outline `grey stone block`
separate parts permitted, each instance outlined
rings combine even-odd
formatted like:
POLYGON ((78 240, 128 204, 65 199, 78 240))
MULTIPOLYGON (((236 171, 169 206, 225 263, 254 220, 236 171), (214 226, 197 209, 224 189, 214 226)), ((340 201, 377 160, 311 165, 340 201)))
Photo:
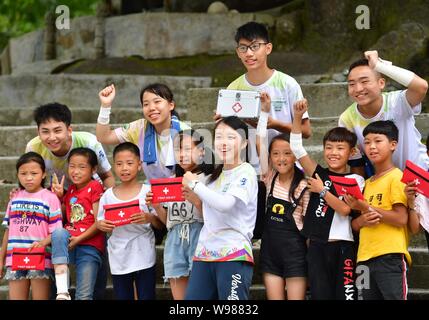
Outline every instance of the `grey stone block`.
POLYGON ((67 105, 70 109, 77 108, 92 108, 97 111, 100 107, 100 104, 98 96, 98 92, 106 86, 113 83, 116 88, 116 97, 112 108, 118 108, 122 107, 131 108, 140 108, 141 106, 139 95, 142 88, 149 84, 157 82, 164 83, 169 86, 175 97, 177 107, 183 109, 186 104, 186 92, 189 88, 200 87, 206 87, 211 85, 211 78, 207 77, 186 77, 164 76, 108 75, 86 75, 63 74, 59 75, 48 75, 4 76, 0 77, 0 106, 9 108, 20 107, 26 107, 31 109, 42 104, 57 102, 67 105))
POLYGON ((106 56, 111 57, 118 57, 138 55, 146 59, 169 58, 183 56, 190 56, 202 53, 218 54, 234 52, 235 45, 234 36, 236 30, 240 25, 255 19, 253 14, 220 14, 210 15, 210 20, 205 13, 143 13, 107 18, 105 24, 105 36, 106 56))
MULTIPOLYGON (((35 125, 33 118, 33 108, 24 108, 20 107, 16 108, 2 108, 0 105, 0 126, 22 126, 35 125)), ((117 108, 113 109, 109 119, 111 123, 123 124, 128 123, 143 117, 142 107, 137 105, 133 108, 117 108)), ((99 108, 71 108, 72 116, 72 124, 96 124, 99 112, 99 108)), ((178 112, 181 119, 186 119, 186 110, 179 107, 175 110, 178 112)))
POLYGON ((37 61, 43 60, 43 38, 44 30, 40 28, 39 30, 25 34, 21 36, 16 38, 12 38, 9 42, 10 48, 10 56, 12 72, 17 69, 22 65, 31 63, 37 61))

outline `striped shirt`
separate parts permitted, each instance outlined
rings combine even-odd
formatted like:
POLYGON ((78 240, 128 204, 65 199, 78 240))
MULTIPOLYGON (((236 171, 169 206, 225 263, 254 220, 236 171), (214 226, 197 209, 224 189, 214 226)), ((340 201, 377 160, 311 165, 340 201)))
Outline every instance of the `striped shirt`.
MULTIPOLYGON (((15 248, 29 248, 33 242, 41 241, 49 236, 56 228, 62 228, 62 220, 61 205, 59 200, 55 194, 45 188, 35 193, 30 193, 24 190, 20 190, 16 195, 9 203, 2 225, 9 229, 9 235, 7 249, 6 266, 12 266, 12 250, 15 248)), ((51 246, 46 247, 45 268, 53 268, 51 261, 51 246)))

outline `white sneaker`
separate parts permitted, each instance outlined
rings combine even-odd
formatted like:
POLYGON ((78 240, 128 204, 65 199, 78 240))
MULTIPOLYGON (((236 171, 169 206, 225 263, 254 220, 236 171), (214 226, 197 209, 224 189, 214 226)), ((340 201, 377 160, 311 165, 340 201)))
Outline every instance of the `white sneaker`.
POLYGON ((58 293, 56 297, 56 300, 71 300, 71 297, 69 293, 68 292, 66 293, 58 293))

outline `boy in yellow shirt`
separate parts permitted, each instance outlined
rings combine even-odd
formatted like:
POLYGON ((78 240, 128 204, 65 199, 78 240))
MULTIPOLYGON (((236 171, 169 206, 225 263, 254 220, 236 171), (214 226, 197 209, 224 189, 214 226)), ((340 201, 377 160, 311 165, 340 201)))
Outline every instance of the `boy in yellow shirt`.
POLYGON ((356 199, 349 195, 344 199, 352 208, 360 211, 361 215, 352 222, 353 229, 360 232, 360 240, 357 258, 357 264, 368 267, 370 279, 369 287, 362 290, 363 300, 406 300, 408 291, 406 274, 407 270, 407 263, 411 264, 411 258, 408 251, 407 212, 407 200, 404 190, 405 184, 401 183, 402 171, 393 165, 392 155, 396 148, 398 141, 398 129, 392 121, 387 121, 377 121, 370 124, 363 131, 365 152, 375 169, 375 174, 370 178, 366 180, 364 194, 365 201, 356 199))

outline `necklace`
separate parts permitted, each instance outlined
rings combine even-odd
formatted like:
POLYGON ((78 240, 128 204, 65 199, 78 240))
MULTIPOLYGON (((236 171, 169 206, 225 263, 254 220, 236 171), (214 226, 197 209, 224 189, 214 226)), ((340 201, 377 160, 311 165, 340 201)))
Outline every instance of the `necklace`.
POLYGON ((371 177, 371 181, 374 181, 382 176, 395 168, 395 166, 393 166, 379 173, 374 175, 371 177))

